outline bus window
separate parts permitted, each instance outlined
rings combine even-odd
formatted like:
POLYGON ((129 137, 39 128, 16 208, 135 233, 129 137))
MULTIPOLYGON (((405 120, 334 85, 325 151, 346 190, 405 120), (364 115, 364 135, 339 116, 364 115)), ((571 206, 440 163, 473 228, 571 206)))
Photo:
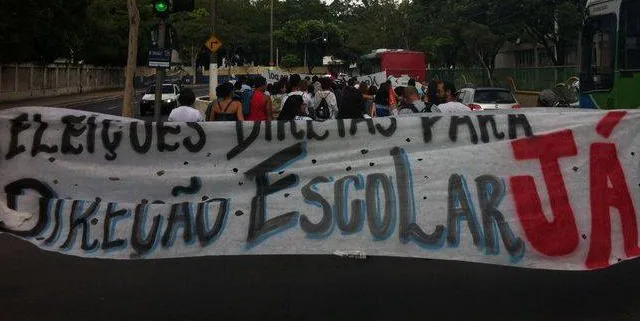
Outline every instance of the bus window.
POLYGON ((640 3, 636 1, 624 1, 621 6, 619 48, 619 66, 621 70, 640 70, 640 3))
POLYGON ((590 17, 585 22, 581 41, 582 45, 581 78, 581 90, 584 92, 595 90, 609 90, 613 87, 614 71, 614 54, 616 18, 613 14, 590 17))

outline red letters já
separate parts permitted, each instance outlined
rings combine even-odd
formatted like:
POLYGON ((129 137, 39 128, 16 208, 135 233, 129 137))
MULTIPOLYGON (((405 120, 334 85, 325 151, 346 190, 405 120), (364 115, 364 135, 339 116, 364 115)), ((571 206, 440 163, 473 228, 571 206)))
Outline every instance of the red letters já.
POLYGON ((638 234, 635 210, 622 167, 617 154, 616 145, 611 143, 593 143, 590 148, 590 197, 592 217, 590 247, 586 263, 587 267, 592 269, 601 268, 609 266, 611 251, 611 207, 616 208, 621 216, 621 221, 625 252, 628 257, 635 257, 640 255, 640 249, 638 245, 638 234))
POLYGON ((569 200, 568 194, 558 160, 563 157, 569 157, 577 155, 577 147, 574 140, 573 134, 569 129, 544 135, 513 141, 512 146, 516 160, 539 160, 542 172, 547 189, 554 218, 550 221, 545 217, 534 178, 530 176, 519 176, 511 177, 510 183, 515 202, 517 212, 527 238, 535 250, 547 256, 562 256, 574 252, 579 242, 578 230, 569 200))

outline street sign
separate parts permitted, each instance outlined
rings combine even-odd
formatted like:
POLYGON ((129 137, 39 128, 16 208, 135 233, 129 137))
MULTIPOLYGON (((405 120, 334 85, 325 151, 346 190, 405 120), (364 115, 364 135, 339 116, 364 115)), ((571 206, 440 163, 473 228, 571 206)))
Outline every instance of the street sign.
POLYGON ((172 49, 149 49, 149 57, 148 66, 156 68, 170 68, 171 62, 171 55, 172 49))
POLYGON ((218 51, 222 45, 222 42, 213 35, 207 40, 207 41, 205 45, 212 53, 214 53, 218 51))

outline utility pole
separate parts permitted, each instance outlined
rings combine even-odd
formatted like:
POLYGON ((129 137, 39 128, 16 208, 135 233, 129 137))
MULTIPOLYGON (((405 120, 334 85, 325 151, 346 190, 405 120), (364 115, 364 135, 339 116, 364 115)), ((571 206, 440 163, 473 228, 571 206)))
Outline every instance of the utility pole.
MULTIPOLYGON (((157 66, 156 71, 156 82, 155 95, 154 118, 154 122, 160 122, 161 118, 162 96, 164 79, 165 75, 165 69, 157 66)), ((161 51, 165 48, 166 28, 166 22, 164 17, 159 20, 158 31, 158 47, 161 51)))
POLYGON ((274 0, 271 0, 270 15, 270 64, 271 68, 275 65, 274 60, 274 52, 273 48, 274 48, 273 34, 274 16, 274 0))
MULTIPOLYGON (((210 57, 209 74, 209 97, 211 102, 213 102, 216 95, 215 90, 218 84, 218 77, 217 54, 212 52, 210 57)), ((211 25, 211 29, 212 35, 215 35, 216 26, 217 22, 217 0, 211 0, 210 4, 210 8, 211 14, 210 13, 211 25)))

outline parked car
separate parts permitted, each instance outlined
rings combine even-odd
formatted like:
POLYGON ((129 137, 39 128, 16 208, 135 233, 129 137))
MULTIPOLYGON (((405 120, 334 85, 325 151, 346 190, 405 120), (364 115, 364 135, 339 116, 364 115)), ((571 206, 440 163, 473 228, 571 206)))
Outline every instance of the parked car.
MULTIPOLYGON (((162 90, 162 106, 161 112, 164 114, 168 114, 174 108, 178 107, 178 103, 177 101, 180 91, 178 85, 174 84, 164 84, 162 90)), ((142 98, 140 102, 140 111, 141 115, 145 115, 146 113, 150 111, 153 113, 155 104, 155 95, 156 85, 149 87, 142 98)))
POLYGON ((514 96, 509 90, 501 88, 463 88, 457 92, 456 96, 458 101, 468 106, 473 110, 507 109, 517 109, 521 107, 514 96))

